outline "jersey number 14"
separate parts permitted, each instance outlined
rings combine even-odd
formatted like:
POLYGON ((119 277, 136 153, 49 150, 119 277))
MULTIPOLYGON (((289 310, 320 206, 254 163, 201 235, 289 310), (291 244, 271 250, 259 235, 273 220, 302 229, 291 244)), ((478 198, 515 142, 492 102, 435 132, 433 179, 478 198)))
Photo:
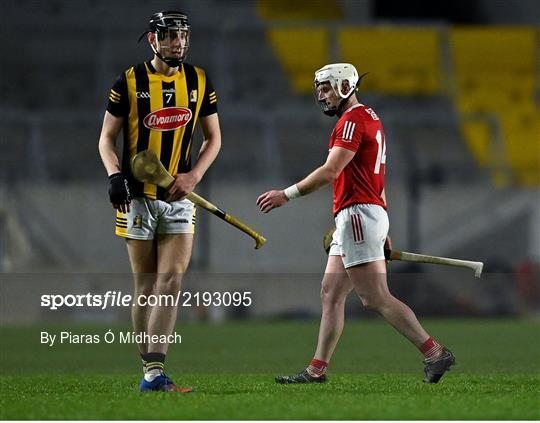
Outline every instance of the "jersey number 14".
POLYGON ((374 172, 375 174, 379 174, 381 165, 386 163, 386 147, 385 140, 380 130, 378 130, 376 134, 376 140, 378 144, 378 151, 375 165, 374 172))

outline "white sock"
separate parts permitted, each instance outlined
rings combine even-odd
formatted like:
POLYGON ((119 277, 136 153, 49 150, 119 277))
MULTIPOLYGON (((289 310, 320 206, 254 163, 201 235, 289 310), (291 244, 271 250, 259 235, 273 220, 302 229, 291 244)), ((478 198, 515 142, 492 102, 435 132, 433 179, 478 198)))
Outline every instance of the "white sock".
POLYGON ((154 369, 147 371, 144 376, 144 379, 148 382, 152 382, 154 379, 162 374, 162 370, 160 369, 154 369))

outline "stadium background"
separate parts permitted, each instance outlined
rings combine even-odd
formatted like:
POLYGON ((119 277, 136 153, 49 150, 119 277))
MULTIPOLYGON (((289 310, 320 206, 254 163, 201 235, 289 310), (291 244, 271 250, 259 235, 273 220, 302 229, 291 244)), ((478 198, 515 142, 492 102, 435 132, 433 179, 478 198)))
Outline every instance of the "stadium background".
POLYGON ((332 0, 180 1, 38 1, 0 2, 2 71, 0 79, 0 360, 0 417, 50 419, 202 418, 429 419, 538 418, 540 273, 540 117, 538 109, 540 80, 540 3, 533 0, 424 2, 332 0), (134 345, 62 345, 52 348, 39 344, 40 330, 104 334, 108 329, 129 330, 129 310, 117 307, 108 309, 72 308, 50 311, 38 305, 42 294, 104 293, 110 289, 130 293, 132 284, 124 242, 113 235, 114 218, 107 196, 107 180, 96 148, 109 87, 122 70, 151 56, 147 45, 135 43, 151 13, 168 8, 185 10, 193 25, 188 61, 207 69, 217 90, 223 138, 221 153, 197 191, 259 230, 269 241, 261 251, 254 251, 251 239, 203 211, 199 211, 194 256, 184 287, 191 291, 253 291, 251 308, 181 308, 179 330, 186 342, 171 347, 168 365, 174 375, 195 386, 203 394, 184 400, 163 398, 158 415, 151 400, 135 394, 138 374, 134 345), (324 160, 333 120, 322 115, 312 99, 311 86, 314 70, 328 62, 349 61, 368 74, 358 96, 381 116, 387 137, 387 192, 393 242, 396 249, 485 261, 485 275, 477 281, 468 270, 390 263, 391 290, 415 309, 428 329, 453 348, 459 364, 436 391, 421 387, 419 354, 352 295, 347 302, 348 322, 331 368, 333 383, 320 389, 282 390, 271 381, 273 373, 299 370, 312 355, 320 312, 319 287, 325 261, 321 236, 332 223, 329 188, 266 215, 259 214, 254 201, 263 190, 290 185, 324 160))

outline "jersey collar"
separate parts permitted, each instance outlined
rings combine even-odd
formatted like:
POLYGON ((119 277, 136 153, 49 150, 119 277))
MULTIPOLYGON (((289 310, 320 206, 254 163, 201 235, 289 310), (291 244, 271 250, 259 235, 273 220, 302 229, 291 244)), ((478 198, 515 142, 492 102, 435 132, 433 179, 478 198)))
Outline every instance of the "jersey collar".
POLYGON ((153 65, 152 66, 151 60, 145 62, 148 71, 154 76, 166 82, 170 82, 175 80, 177 78, 182 78, 184 73, 184 64, 182 63, 179 68, 178 72, 170 76, 166 76, 157 72, 153 65))
POLYGON ((357 107, 363 106, 363 104, 359 103, 353 105, 343 112, 342 116, 349 112, 350 111, 357 107))

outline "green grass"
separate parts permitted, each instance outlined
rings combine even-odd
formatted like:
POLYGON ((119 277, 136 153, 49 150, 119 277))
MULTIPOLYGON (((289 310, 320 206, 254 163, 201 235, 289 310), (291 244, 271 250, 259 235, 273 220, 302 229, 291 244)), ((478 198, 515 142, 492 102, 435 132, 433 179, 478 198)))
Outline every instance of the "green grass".
POLYGON ((538 377, 522 376, 481 376, 449 375, 439 386, 425 386, 419 382, 417 375, 378 374, 356 375, 336 375, 325 386, 282 386, 274 384, 270 375, 187 375, 182 378, 183 383, 196 386, 196 393, 185 395, 160 393, 143 395, 133 391, 139 379, 134 376, 59 376, 9 377, 3 381, 9 388, 2 392, 2 419, 9 419, 355 419, 539 419, 537 393, 538 377))
MULTIPOLYGON (((273 375, 301 370, 312 356, 319 322, 243 322, 220 325, 188 324, 177 328, 183 339, 182 344, 173 346, 167 360, 168 373, 183 385, 193 386, 197 392, 187 395, 158 393, 140 394, 137 390, 140 374, 135 346, 117 344, 43 346, 39 342, 40 330, 104 334, 109 327, 93 326, 1 328, 0 419, 371 419, 515 419, 540 419, 539 385, 540 381, 540 324, 532 321, 495 320, 433 320, 424 322, 427 330, 452 348, 457 357, 457 366, 436 385, 424 385, 421 381, 422 366, 417 351, 383 322, 377 320, 349 321, 330 367, 330 381, 325 385, 283 386, 273 383, 273 375)), ((114 331, 130 329, 115 327, 114 331)))

